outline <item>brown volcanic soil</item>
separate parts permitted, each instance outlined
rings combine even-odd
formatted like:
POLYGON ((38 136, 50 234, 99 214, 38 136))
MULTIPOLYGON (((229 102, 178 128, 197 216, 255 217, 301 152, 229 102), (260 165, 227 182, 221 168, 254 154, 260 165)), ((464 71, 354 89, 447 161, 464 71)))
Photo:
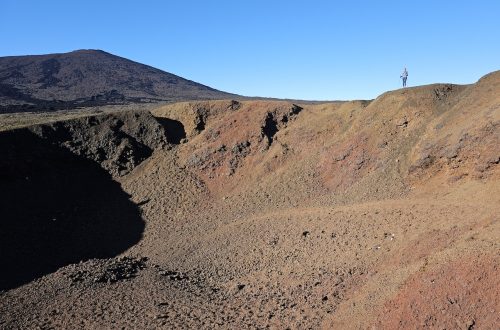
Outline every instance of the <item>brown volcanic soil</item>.
POLYGON ((0 328, 274 328, 397 329, 401 328, 494 329, 499 325, 500 201, 500 74, 496 72, 469 86, 433 85, 388 92, 375 100, 308 105, 263 101, 217 101, 177 103, 145 112, 99 115, 0 133, 3 149, 10 150, 8 159, 3 161, 2 196, 2 239, 3 291, 0 295, 0 328), (73 181, 84 190, 78 195, 64 186, 53 193, 45 187, 73 181), (39 261, 35 272, 29 265, 40 245, 39 259, 51 262, 50 268, 39 261), (23 232, 30 228, 35 240, 23 238, 23 232), (11 245, 29 250, 21 253, 11 245), (39 153, 29 154, 35 145, 39 153))

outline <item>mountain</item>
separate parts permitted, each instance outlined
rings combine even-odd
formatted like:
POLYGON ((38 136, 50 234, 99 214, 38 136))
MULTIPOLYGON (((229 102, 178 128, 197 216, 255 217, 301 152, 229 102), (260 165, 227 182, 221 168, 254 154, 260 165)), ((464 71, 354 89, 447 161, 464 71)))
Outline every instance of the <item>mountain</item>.
POLYGON ((52 110, 60 108, 72 108, 80 106, 87 106, 122 103, 136 103, 170 101, 221 99, 234 98, 236 95, 223 92, 158 69, 123 58, 100 50, 78 50, 68 53, 40 55, 0 57, 0 112, 5 112, 29 110, 52 110))

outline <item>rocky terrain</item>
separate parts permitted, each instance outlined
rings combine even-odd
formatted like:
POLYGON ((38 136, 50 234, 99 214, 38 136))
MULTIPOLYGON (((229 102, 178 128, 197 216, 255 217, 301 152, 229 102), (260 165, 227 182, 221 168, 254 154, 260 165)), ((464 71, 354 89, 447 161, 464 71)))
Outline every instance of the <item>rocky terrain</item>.
POLYGON ((387 92, 374 100, 312 104, 271 101, 189 101, 133 111, 94 113, 58 121, 52 118, 47 122, 0 132, 0 145, 4 156, 0 160, 0 261, 2 265, 0 304, 0 328, 11 329, 121 328, 332 329, 497 329, 500 321, 500 202, 500 72, 495 72, 468 86, 437 84, 387 92))
POLYGON ((166 102, 200 99, 216 99, 236 97, 232 95, 180 77, 167 72, 98 50, 79 50, 74 52, 56 54, 0 57, 0 113, 28 111, 50 111, 111 104, 166 102))

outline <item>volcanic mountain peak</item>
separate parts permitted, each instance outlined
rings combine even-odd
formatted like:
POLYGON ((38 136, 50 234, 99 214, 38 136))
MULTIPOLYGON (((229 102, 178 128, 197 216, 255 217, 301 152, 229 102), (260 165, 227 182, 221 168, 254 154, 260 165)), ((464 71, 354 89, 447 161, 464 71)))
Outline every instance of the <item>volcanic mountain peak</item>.
POLYGON ((17 111, 25 109, 27 104, 33 108, 69 108, 81 106, 122 103, 134 103, 207 99, 219 99, 230 98, 235 96, 183 78, 170 73, 99 50, 78 50, 68 53, 22 56, 12 56, 0 58, 0 109, 4 111, 17 111))

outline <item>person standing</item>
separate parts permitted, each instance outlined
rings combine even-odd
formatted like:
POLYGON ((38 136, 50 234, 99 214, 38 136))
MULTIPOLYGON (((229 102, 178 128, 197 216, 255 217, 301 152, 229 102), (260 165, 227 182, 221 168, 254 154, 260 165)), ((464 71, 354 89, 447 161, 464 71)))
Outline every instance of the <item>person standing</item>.
POLYGON ((406 67, 405 67, 400 77, 401 78, 403 83, 403 87, 406 87, 406 83, 408 75, 408 71, 407 71, 406 67))

